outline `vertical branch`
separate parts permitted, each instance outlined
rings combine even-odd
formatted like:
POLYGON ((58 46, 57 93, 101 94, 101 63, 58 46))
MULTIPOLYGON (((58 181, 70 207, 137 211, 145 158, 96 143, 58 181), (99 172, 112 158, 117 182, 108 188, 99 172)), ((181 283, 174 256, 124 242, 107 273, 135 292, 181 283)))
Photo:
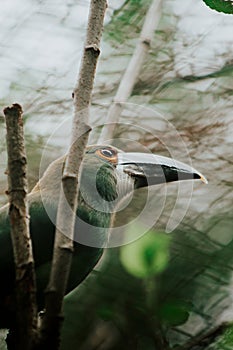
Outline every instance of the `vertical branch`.
POLYGON ((74 114, 72 136, 70 148, 66 160, 65 167, 63 172, 62 183, 57 215, 55 242, 53 260, 49 284, 46 290, 45 307, 46 311, 42 321, 40 337, 40 347, 45 346, 47 349, 50 345, 54 349, 59 348, 60 338, 60 331, 63 318, 62 313, 63 298, 66 291, 67 283, 72 259, 73 245, 73 234, 76 215, 78 191, 78 174, 91 128, 88 124, 89 107, 98 57, 100 52, 99 46, 103 27, 104 16, 107 5, 105 0, 92 0, 89 15, 86 41, 80 71, 79 78, 73 94, 74 100, 74 114))
POLYGON ((4 109, 7 131, 8 173, 8 189, 7 193, 9 197, 9 214, 11 233, 15 264, 16 278, 16 322, 14 331, 15 335, 14 341, 17 345, 17 349, 22 350, 26 350, 31 348, 33 338, 35 334, 37 325, 36 289, 33 254, 29 230, 29 217, 27 199, 27 180, 26 176, 27 168, 27 163, 24 143, 23 122, 22 115, 23 111, 19 104, 15 104, 4 109))
POLYGON ((161 16, 161 10, 162 0, 153 0, 151 5, 147 13, 140 36, 134 52, 132 57, 122 78, 119 86, 115 96, 107 114, 106 123, 103 128, 100 135, 99 142, 112 139, 115 126, 118 122, 122 112, 122 104, 127 101, 132 93, 135 83, 136 83, 146 55, 150 48, 152 38, 157 27, 161 16))

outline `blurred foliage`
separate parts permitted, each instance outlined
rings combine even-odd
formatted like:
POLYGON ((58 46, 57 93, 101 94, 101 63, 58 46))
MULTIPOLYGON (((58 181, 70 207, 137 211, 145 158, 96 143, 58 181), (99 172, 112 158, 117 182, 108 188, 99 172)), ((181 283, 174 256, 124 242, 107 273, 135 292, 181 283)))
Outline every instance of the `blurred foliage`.
MULTIPOLYGON (((62 349, 70 348, 95 349, 101 338, 101 342, 108 340, 111 341, 107 348, 112 349, 137 349, 138 343, 143 343, 145 339, 155 347, 156 344, 164 344, 164 339, 163 331, 160 324, 159 315, 168 322, 172 313, 174 318, 179 319, 174 314, 179 313, 179 308, 170 312, 159 311, 165 304, 158 305, 158 299, 157 288, 159 288, 159 280, 156 276, 152 279, 134 277, 134 276, 126 272, 120 261, 120 249, 109 249, 105 257, 104 265, 100 272, 93 274, 78 288, 66 298, 65 309, 65 322, 63 332, 63 340, 62 349)), ((130 257, 134 260, 134 255, 130 257)))
MULTIPOLYGON (((65 311, 66 315, 63 333, 63 349, 81 347, 88 349, 88 340, 95 343, 95 336, 99 327, 101 328, 102 322, 107 323, 108 337, 112 338, 112 344, 108 349, 136 349, 141 344, 152 343, 154 348, 159 344, 164 348, 165 340, 165 328, 184 323, 188 316, 190 304, 177 300, 159 301, 160 277, 156 274, 164 269, 167 262, 169 240, 165 234, 150 231, 147 235, 133 243, 118 249, 109 249, 106 254, 104 263, 101 271, 93 274, 78 288, 66 298, 65 311), (162 264, 158 263, 159 269, 150 268, 156 259, 156 255, 160 254, 159 249, 166 258, 159 259, 162 264), (138 264, 140 279, 136 267, 136 275, 133 267, 133 274, 126 272, 136 260, 138 264), (147 249, 152 246, 152 250, 147 249), (154 276, 151 276, 152 271, 154 276)), ((106 335, 102 329, 104 338, 106 335)))
POLYGON ((219 338, 212 348, 214 350, 232 350, 233 348, 233 325, 231 326, 228 327, 228 328, 222 336, 220 337, 219 338))
POLYGON ((114 11, 114 15, 110 23, 106 27, 104 35, 106 39, 112 41, 110 42, 124 43, 127 39, 137 37, 141 30, 142 24, 143 26, 144 17, 151 2, 150 0, 130 0, 125 2, 123 6, 119 9, 114 11), (134 27, 134 30, 131 28, 134 27))
POLYGON ((192 309, 192 304, 184 301, 183 302, 179 301, 172 301, 165 303, 161 308, 160 313, 161 321, 165 323, 167 325, 171 327, 174 326, 182 325, 183 324, 188 320, 190 312, 192 309))
POLYGON ((212 9, 218 11, 218 12, 222 12, 228 14, 233 14, 233 1, 231 0, 203 0, 206 5, 212 9))
MULTIPOLYGON (((102 263, 98 271, 94 271, 78 288, 67 296, 65 300, 65 320, 63 331, 62 349, 74 349, 89 350, 96 349, 102 344, 100 348, 112 350, 123 349, 151 349, 166 350, 171 349, 177 344, 180 350, 189 341, 193 339, 192 334, 199 333, 197 340, 210 328, 214 327, 213 317, 217 319, 224 309, 229 307, 228 291, 224 288, 229 285, 233 260, 232 256, 233 242, 227 231, 225 237, 225 244, 218 243, 215 236, 211 231, 209 236, 204 233, 187 228, 174 231, 170 236, 161 232, 151 231, 141 238, 129 245, 107 250, 102 263), (164 258, 156 260, 161 253, 164 258)), ((218 342, 231 342, 232 333, 230 329, 218 342)), ((229 217, 219 217, 220 223, 228 220, 232 228, 233 219, 229 217)), ((208 349, 209 344, 205 342, 205 346, 195 347, 189 349, 208 349)), ((225 228, 222 224, 222 229, 219 233, 219 239, 225 235, 225 228)), ((209 225, 216 223, 217 217, 210 220, 209 225)), ((212 347, 216 339, 211 339, 212 347)), ((221 347, 209 349, 226 349, 221 347)))
MULTIPOLYGON (((151 276, 155 275, 163 271, 166 267, 168 263, 169 257, 169 238, 163 234, 151 231, 144 236, 133 243, 126 245, 121 248, 121 261, 127 272, 131 273, 133 276, 145 278, 151 276)), ((130 229, 133 230, 133 227, 130 229)))
MULTIPOLYGON (((153 76, 145 81, 141 80, 135 85, 133 93, 137 95, 137 94, 141 93, 142 90, 150 90, 148 89, 155 90, 156 88, 157 94, 164 92, 163 91, 163 89, 166 93, 168 88, 179 88, 179 86, 181 86, 185 84, 203 80, 211 78, 232 77, 233 77, 233 65, 231 61, 224 66, 218 70, 208 74, 197 76, 199 75, 191 75, 180 77, 175 77, 171 80, 168 80, 164 82, 160 82, 156 80, 154 80, 153 76)), ((160 100, 160 96, 157 96, 157 99, 160 100)), ((233 91, 229 91, 230 94, 233 91)))

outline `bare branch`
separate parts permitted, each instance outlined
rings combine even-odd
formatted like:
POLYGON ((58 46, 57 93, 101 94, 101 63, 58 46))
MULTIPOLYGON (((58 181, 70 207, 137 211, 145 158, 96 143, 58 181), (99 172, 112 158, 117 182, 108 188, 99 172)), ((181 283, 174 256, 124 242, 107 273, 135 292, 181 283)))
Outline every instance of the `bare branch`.
POLYGON ((29 219, 27 197, 27 180, 26 176, 27 168, 27 163, 24 143, 23 122, 22 115, 23 111, 19 104, 13 104, 13 106, 4 109, 7 131, 8 173, 8 189, 7 193, 9 197, 9 213, 12 242, 15 262, 16 280, 16 297, 17 303, 15 333, 15 341, 18 349, 26 350, 31 348, 33 338, 35 334, 37 325, 36 288, 34 265, 32 246, 29 230, 29 219))
POLYGON ((105 0, 92 0, 91 5, 88 23, 87 36, 78 81, 73 94, 74 100, 74 115, 71 145, 67 156, 62 179, 62 185, 57 215, 55 245, 52 267, 49 284, 46 291, 45 314, 42 320, 40 346, 51 346, 55 349, 59 348, 60 336, 60 330, 62 322, 62 309, 63 297, 65 293, 72 259, 73 243, 73 234, 76 215, 78 191, 78 174, 88 139, 89 133, 91 129, 88 124, 88 109, 90 102, 93 85, 97 62, 100 51, 99 47, 103 26, 104 15, 107 5, 105 0))
POLYGON ((161 6, 162 0, 153 0, 152 4, 148 10, 141 33, 133 55, 122 78, 116 94, 112 103, 109 109, 105 124, 100 135, 99 142, 112 139, 115 125, 119 120, 120 116, 122 112, 122 104, 127 101, 131 94, 136 83, 146 55, 149 50, 152 38, 157 27, 161 16, 161 6))

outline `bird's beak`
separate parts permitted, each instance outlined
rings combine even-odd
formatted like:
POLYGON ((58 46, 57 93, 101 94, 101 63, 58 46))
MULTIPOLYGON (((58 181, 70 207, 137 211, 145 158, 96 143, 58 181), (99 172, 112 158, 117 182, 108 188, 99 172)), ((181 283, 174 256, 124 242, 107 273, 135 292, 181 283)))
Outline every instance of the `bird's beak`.
POLYGON ((134 187, 137 188, 175 181, 194 179, 199 179, 205 183, 208 183, 207 179, 198 171, 190 166, 183 163, 167 157, 152 154, 138 153, 122 153, 124 152, 118 154, 118 166, 124 173, 129 175, 130 177, 134 179, 134 187))

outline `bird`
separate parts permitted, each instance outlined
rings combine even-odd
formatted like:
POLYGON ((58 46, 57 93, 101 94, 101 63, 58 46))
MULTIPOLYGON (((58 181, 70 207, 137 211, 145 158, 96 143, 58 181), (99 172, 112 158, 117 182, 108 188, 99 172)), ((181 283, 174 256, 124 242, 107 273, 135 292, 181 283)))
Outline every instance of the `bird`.
MULTIPOLYGON (((87 147, 82 164, 74 235, 74 251, 66 293, 70 292, 82 282, 93 269, 101 257, 108 238, 108 233, 114 217, 114 208, 131 193, 139 188, 176 181, 199 179, 206 183, 206 179, 201 173, 190 166, 170 158, 149 153, 125 152, 110 145, 92 145, 87 147)), ((30 222, 30 230, 35 264, 38 310, 42 310, 44 306, 44 291, 48 283, 53 251, 56 223, 56 216, 62 175, 66 154, 50 164, 42 177, 28 195, 30 222)), ((9 206, 5 205, 0 210, 0 278, 2 282, 0 289, 0 328, 10 328, 15 310, 14 301, 15 269, 8 214, 9 206)))

